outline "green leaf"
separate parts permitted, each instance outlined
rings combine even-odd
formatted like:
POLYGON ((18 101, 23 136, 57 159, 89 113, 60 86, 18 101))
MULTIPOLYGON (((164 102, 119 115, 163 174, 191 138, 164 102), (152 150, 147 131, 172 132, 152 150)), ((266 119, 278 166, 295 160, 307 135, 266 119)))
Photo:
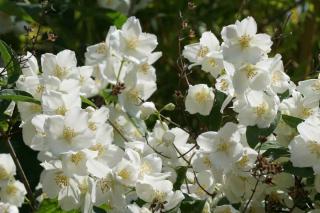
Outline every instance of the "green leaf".
POLYGON ((7 71, 8 81, 9 84, 14 83, 17 81, 21 73, 21 68, 19 62, 15 53, 14 52, 4 41, 0 40, 0 52, 2 60, 3 60, 4 66, 5 67, 7 71))
POLYGON ((31 16, 22 8, 16 2, 12 1, 4 0, 0 0, 0 5, 1 11, 5 12, 5 13, 19 17, 24 20, 26 21, 33 22, 33 20, 31 16))
POLYGON ((81 96, 81 100, 83 104, 84 103, 88 105, 89 106, 94 107, 92 108, 97 108, 97 106, 90 100, 83 96, 81 96))
POLYGON ((255 148, 256 146, 259 142, 259 137, 266 137, 273 133, 273 132, 277 126, 278 123, 281 116, 281 114, 279 111, 275 119, 270 125, 268 128, 259 128, 256 126, 248 126, 246 132, 247 141, 249 145, 251 148, 255 148))
POLYGON ((127 18, 128 17, 123 14, 119 12, 110 12, 106 15, 113 20, 114 25, 118 28, 119 28, 126 22, 127 18))
POLYGON ((34 99, 32 95, 24 91, 17 90, 11 89, 7 89, 0 91, 0 99, 5 100, 17 101, 24 102, 28 102, 38 104, 40 105, 41 104, 39 100, 34 99))
POLYGON ((299 118, 287 115, 282 115, 282 117, 283 121, 291 127, 296 129, 297 127, 300 123, 304 122, 304 120, 299 118))
POLYGON ((291 164, 293 163, 289 161, 287 162, 286 162, 282 165, 284 170, 284 172, 288 173, 301 177, 310 177, 314 176, 314 172, 312 168, 310 167, 295 167, 291 164))
POLYGON ((188 200, 188 201, 185 200, 181 202, 180 208, 181 212, 186 213, 202 212, 203 209, 205 205, 206 201, 207 200, 190 200, 192 201, 188 200))
POLYGON ((223 103, 227 96, 223 93, 217 90, 215 93, 215 99, 213 107, 209 116, 209 129, 212 131, 218 131, 221 126, 222 119, 222 115, 220 111, 223 103))
POLYGON ((175 190, 179 190, 182 184, 183 184, 186 177, 187 167, 181 167, 176 170, 177 176, 176 183, 175 181, 174 188, 175 190))
POLYGON ((275 149, 282 148, 284 147, 276 141, 268 141, 266 142, 261 145, 261 150, 275 149))
POLYGON ((111 94, 111 90, 105 89, 106 90, 102 90, 100 93, 100 95, 103 99, 104 97, 104 100, 107 105, 111 103, 116 103, 118 101, 118 97, 111 94))
POLYGON ((65 211, 60 208, 58 204, 57 200, 45 199, 41 204, 38 210, 37 209, 37 213, 80 213, 80 211, 78 210, 65 211))

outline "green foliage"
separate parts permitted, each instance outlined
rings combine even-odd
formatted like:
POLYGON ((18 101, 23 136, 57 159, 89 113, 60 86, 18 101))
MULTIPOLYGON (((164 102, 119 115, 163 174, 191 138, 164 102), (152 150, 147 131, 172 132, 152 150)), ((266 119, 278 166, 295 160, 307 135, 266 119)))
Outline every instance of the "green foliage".
POLYGON ((15 83, 15 82, 19 77, 21 73, 21 71, 20 64, 16 55, 14 52, 4 41, 0 40, 0 51, 1 57, 5 66, 4 68, 6 69, 8 78, 8 84, 10 84, 15 83))
POLYGON ((287 115, 282 115, 282 120, 291 127, 295 129, 297 128, 298 124, 302 123, 304 120, 299 118, 287 115))
POLYGON ((87 98, 83 96, 81 96, 82 105, 83 104, 87 106, 90 106, 94 108, 96 108, 98 107, 94 104, 96 103, 94 103, 90 100, 87 98))
POLYGON ((177 174, 177 180, 174 185, 174 189, 176 190, 180 189, 181 185, 184 183, 187 170, 187 167, 181 167, 179 168, 178 168, 176 172, 177 174))
POLYGON ((189 197, 185 194, 184 194, 186 198, 187 199, 183 200, 180 206, 180 208, 181 212, 186 213, 202 212, 203 209, 205 205, 206 200, 195 200, 190 197, 189 197))
POLYGON ((37 213, 80 213, 80 211, 76 210, 69 211, 65 211, 61 210, 62 209, 58 207, 58 203, 57 200, 47 199, 45 199, 41 204, 38 210, 37 209, 37 213))
POLYGON ((17 90, 13 89, 5 89, 0 91, 0 99, 5 100, 10 100, 18 102, 28 102, 38 104, 40 105, 40 101, 35 99, 34 99, 32 95, 24 91, 17 90))
POLYGON ((284 172, 288 173, 301 177, 310 177, 314 176, 314 173, 312 168, 306 167, 302 168, 296 167, 293 166, 291 162, 287 161, 289 162, 284 163, 283 166, 284 172))
POLYGON ((248 126, 246 132, 247 141, 249 145, 251 148, 255 148, 258 143, 260 142, 260 138, 269 136, 275 129, 276 128, 278 123, 281 116, 281 114, 279 111, 275 119, 270 125, 270 127, 266 128, 259 128, 256 126, 248 126))

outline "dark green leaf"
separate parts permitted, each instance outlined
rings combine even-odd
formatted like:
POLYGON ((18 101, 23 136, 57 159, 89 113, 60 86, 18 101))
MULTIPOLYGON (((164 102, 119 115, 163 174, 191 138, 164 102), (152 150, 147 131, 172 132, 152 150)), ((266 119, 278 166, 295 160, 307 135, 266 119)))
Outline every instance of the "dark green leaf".
POLYGON ((186 213, 202 212, 203 209, 205 205, 206 200, 193 200, 191 201, 182 201, 180 207, 181 212, 186 213))
POLYGON ((305 120, 299 118, 287 115, 282 115, 282 117, 283 121, 291 127, 296 129, 298 125, 299 124, 305 120))
POLYGON ((256 126, 248 126, 246 132, 247 141, 249 145, 251 148, 255 148, 256 146, 259 142, 259 138, 262 137, 266 137, 273 133, 273 132, 277 126, 278 123, 281 116, 280 112, 279 111, 275 119, 270 125, 268 128, 259 128, 256 126))
POLYGON ((11 89, 6 89, 1 91, 0 92, 0 99, 5 100, 17 101, 24 102, 28 102, 38 104, 40 104, 40 101, 33 98, 32 95, 24 91, 17 90, 11 89))
POLYGON ((8 84, 15 83, 16 81, 19 77, 21 73, 21 68, 19 62, 15 53, 14 52, 4 41, 0 40, 0 51, 1 57, 3 61, 4 67, 6 69, 8 78, 8 84))
POLYGON ((16 16, 26 21, 32 22, 33 20, 29 14, 27 13, 19 6, 14 1, 4 0, 0 0, 0 5, 1 11, 6 12, 8 14, 16 16))
POLYGON ((291 162, 287 161, 289 162, 284 163, 283 166, 284 172, 288 173, 293 174, 300 177, 310 177, 314 176, 314 172, 312 168, 310 167, 294 167, 291 162))
POLYGON ((186 175, 187 167, 181 167, 176 170, 177 176, 176 183, 175 181, 174 188, 175 190, 179 190, 181 186, 184 182, 186 175))

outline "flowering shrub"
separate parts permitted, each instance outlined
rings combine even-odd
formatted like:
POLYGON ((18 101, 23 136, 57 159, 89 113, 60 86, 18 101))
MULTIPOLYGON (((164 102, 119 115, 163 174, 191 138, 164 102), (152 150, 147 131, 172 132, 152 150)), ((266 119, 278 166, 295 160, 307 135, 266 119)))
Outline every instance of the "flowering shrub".
MULTIPOLYGON (((281 55, 270 56, 272 42, 269 35, 258 33, 256 21, 251 16, 224 27, 221 32, 222 42, 210 31, 202 33, 199 43, 186 44, 181 55, 191 64, 186 69, 192 70, 196 66, 215 79, 215 85, 200 84, 190 85, 184 96, 185 111, 192 115, 198 113, 213 118, 229 110, 230 121, 220 125, 218 131, 204 130, 198 135, 192 134, 189 128, 179 125, 163 114, 167 111, 175 111, 175 105, 171 103, 161 106, 148 100, 157 89, 155 69, 153 65, 163 54, 155 51, 158 44, 156 35, 143 32, 137 18, 130 16, 121 28, 111 27, 104 42, 87 47, 85 55, 85 66, 78 66, 75 54, 72 50, 64 50, 56 54, 46 53, 42 55, 40 65, 31 53, 19 57, 2 41, 1 48, 3 59, 9 65, 2 70, 8 84, 15 84, 15 89, 3 89, 0 94, 0 99, 16 101, 20 115, 24 143, 37 152, 43 168, 38 188, 42 191, 36 201, 40 204, 39 211, 46 212, 46 203, 57 200, 58 205, 65 211, 75 210, 83 212, 95 211, 144 213, 151 212, 253 212, 301 211, 319 212, 320 175, 320 119, 319 115, 320 79, 302 81, 295 85, 284 71, 281 55), (220 101, 218 111, 213 110, 214 104, 220 101)), ((12 158, 5 154, 0 156, 0 208, 14 212, 21 206, 26 190, 22 183, 14 180, 15 168, 12 158)), ((7 111, 15 107, 12 103, 7 111)))

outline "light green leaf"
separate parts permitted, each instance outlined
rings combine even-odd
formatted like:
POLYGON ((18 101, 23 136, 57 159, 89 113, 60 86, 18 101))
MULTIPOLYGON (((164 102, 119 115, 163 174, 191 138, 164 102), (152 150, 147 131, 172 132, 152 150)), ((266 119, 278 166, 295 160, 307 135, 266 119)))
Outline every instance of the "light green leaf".
POLYGON ((89 106, 94 107, 92 108, 97 108, 97 107, 92 101, 87 98, 83 96, 81 96, 81 101, 89 106))

